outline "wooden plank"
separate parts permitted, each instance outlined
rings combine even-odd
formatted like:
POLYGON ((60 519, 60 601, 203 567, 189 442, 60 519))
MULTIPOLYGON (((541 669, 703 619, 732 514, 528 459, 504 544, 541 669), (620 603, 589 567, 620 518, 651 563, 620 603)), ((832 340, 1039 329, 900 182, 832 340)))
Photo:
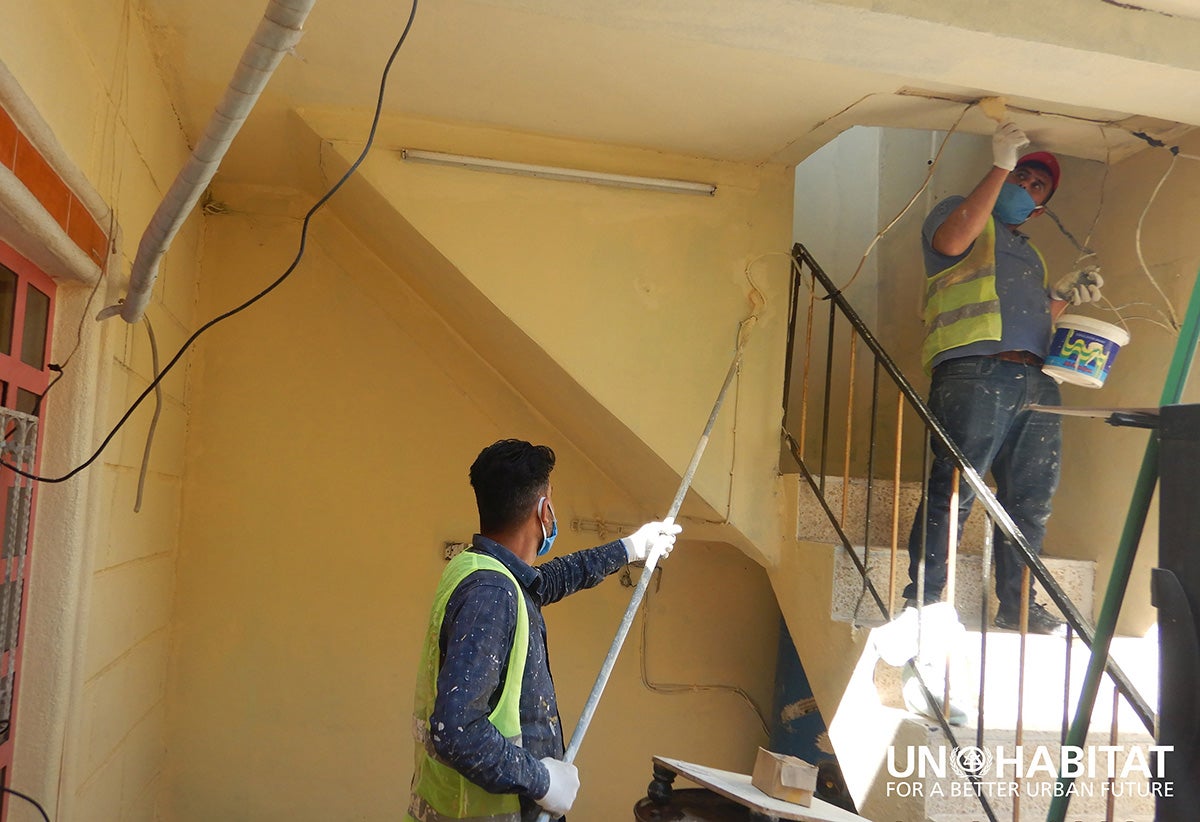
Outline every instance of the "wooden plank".
POLYGON ((837 807, 814 796, 811 806, 806 807, 770 797, 752 785, 750 776, 654 755, 654 762, 753 811, 782 820, 795 820, 799 822, 869 822, 865 818, 837 807))

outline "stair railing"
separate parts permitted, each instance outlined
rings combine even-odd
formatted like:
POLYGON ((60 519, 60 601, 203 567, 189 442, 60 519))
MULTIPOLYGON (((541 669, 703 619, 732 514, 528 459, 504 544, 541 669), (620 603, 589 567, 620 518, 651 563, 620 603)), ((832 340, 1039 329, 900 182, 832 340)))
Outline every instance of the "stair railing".
MULTIPOLYGON (((884 621, 894 617, 899 556, 901 463, 907 412, 926 433, 921 439, 924 483, 928 477, 931 445, 935 443, 947 452, 986 513, 986 533, 982 559, 981 646, 976 745, 983 747, 986 647, 993 525, 1015 544, 1025 567, 1025 592, 1030 574, 1066 619, 1067 627, 1063 721, 1063 742, 1067 735, 1070 694, 1070 655, 1075 635, 1091 650, 1096 631, 1052 575, 1013 520, 869 328, 805 247, 797 243, 792 250, 793 274, 784 393, 784 441, 863 582, 859 603, 869 594, 884 621), (870 575, 877 432, 882 414, 893 414, 880 382, 885 376, 895 388, 894 425, 891 508, 891 535, 887 598, 882 597, 870 575), (855 387, 860 345, 865 346, 872 358, 871 391, 868 430, 863 558, 859 557, 845 529, 850 495, 851 451, 855 422, 855 387), (839 421, 846 442, 841 455, 842 488, 841 517, 834 512, 826 498, 826 479, 831 460, 834 378, 839 375, 846 377, 846 415, 839 421), (827 303, 822 401, 820 432, 809 432, 808 400, 814 376, 813 353, 817 303, 827 303), (804 352, 798 432, 793 436, 788 418, 794 355, 799 349, 804 352), (815 471, 805 456, 805 444, 814 437, 817 451, 815 471), (806 303, 803 349, 796 340, 800 309, 806 303), (846 323, 850 342, 838 346, 839 321, 846 323)), ((1104 669, 1114 684, 1114 703, 1122 696, 1148 732, 1153 735, 1157 716, 1110 654, 1106 655, 1104 669)), ((941 716, 936 717, 950 744, 959 745, 948 722, 951 704, 948 662, 944 690, 935 700, 916 665, 910 662, 906 672, 916 677, 930 706, 942 702, 941 716)), ((953 603, 957 546, 957 480, 951 505, 950 541, 947 554, 947 599, 953 603)), ((1022 602, 1017 731, 1019 745, 1022 722, 1028 602, 1022 602)), ((918 609, 924 604, 924 554, 918 563, 918 609)), ((977 792, 986 815, 994 822, 994 813, 982 792, 977 792)), ((1014 802, 1014 818, 1019 818, 1019 806, 1014 802)), ((922 511, 928 493, 922 493, 922 511)))

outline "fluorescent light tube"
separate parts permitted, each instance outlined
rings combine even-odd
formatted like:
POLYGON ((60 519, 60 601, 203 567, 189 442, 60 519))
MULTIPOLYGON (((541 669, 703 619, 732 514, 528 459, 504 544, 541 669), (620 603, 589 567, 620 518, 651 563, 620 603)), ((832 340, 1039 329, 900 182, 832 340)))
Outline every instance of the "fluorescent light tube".
POLYGON ((412 149, 401 149, 401 156, 405 160, 477 170, 575 182, 582 182, 616 187, 713 196, 716 190, 715 184, 615 174, 541 165, 530 164, 412 149))

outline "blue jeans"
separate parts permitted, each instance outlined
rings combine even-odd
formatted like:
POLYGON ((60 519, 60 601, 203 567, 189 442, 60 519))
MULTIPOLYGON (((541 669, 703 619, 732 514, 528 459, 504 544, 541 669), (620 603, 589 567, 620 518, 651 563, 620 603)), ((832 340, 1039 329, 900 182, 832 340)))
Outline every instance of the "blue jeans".
MULTIPOLYGON (((990 469, 997 487, 997 496, 1035 552, 1040 553, 1061 464, 1061 427, 1059 415, 1026 410, 1027 404, 1061 405, 1058 385, 1037 366, 982 356, 971 356, 946 361, 933 369, 929 407, 970 463, 983 477, 990 469)), ((916 599, 918 567, 922 552, 925 558, 925 603, 939 601, 945 585, 950 501, 954 463, 945 448, 935 441, 927 493, 914 521, 909 543, 911 583, 904 589, 905 598, 916 599), (922 523, 925 528, 924 551, 922 547, 922 523)), ((1002 610, 1015 614, 1020 604, 1022 566, 1019 549, 998 527, 994 532, 996 591, 1002 610)), ((959 480, 959 537, 976 494, 965 481, 959 480)))

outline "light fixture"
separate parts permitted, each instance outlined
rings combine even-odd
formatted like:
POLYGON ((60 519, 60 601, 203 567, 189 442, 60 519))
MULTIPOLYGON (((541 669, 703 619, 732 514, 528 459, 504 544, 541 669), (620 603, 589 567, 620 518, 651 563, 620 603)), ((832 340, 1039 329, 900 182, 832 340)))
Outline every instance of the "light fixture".
POLYGON ((401 149, 402 158, 410 161, 460 167, 467 169, 536 177, 546 179, 580 182, 616 187, 713 196, 717 187, 713 184, 667 179, 625 175, 515 162, 413 149, 401 149))

